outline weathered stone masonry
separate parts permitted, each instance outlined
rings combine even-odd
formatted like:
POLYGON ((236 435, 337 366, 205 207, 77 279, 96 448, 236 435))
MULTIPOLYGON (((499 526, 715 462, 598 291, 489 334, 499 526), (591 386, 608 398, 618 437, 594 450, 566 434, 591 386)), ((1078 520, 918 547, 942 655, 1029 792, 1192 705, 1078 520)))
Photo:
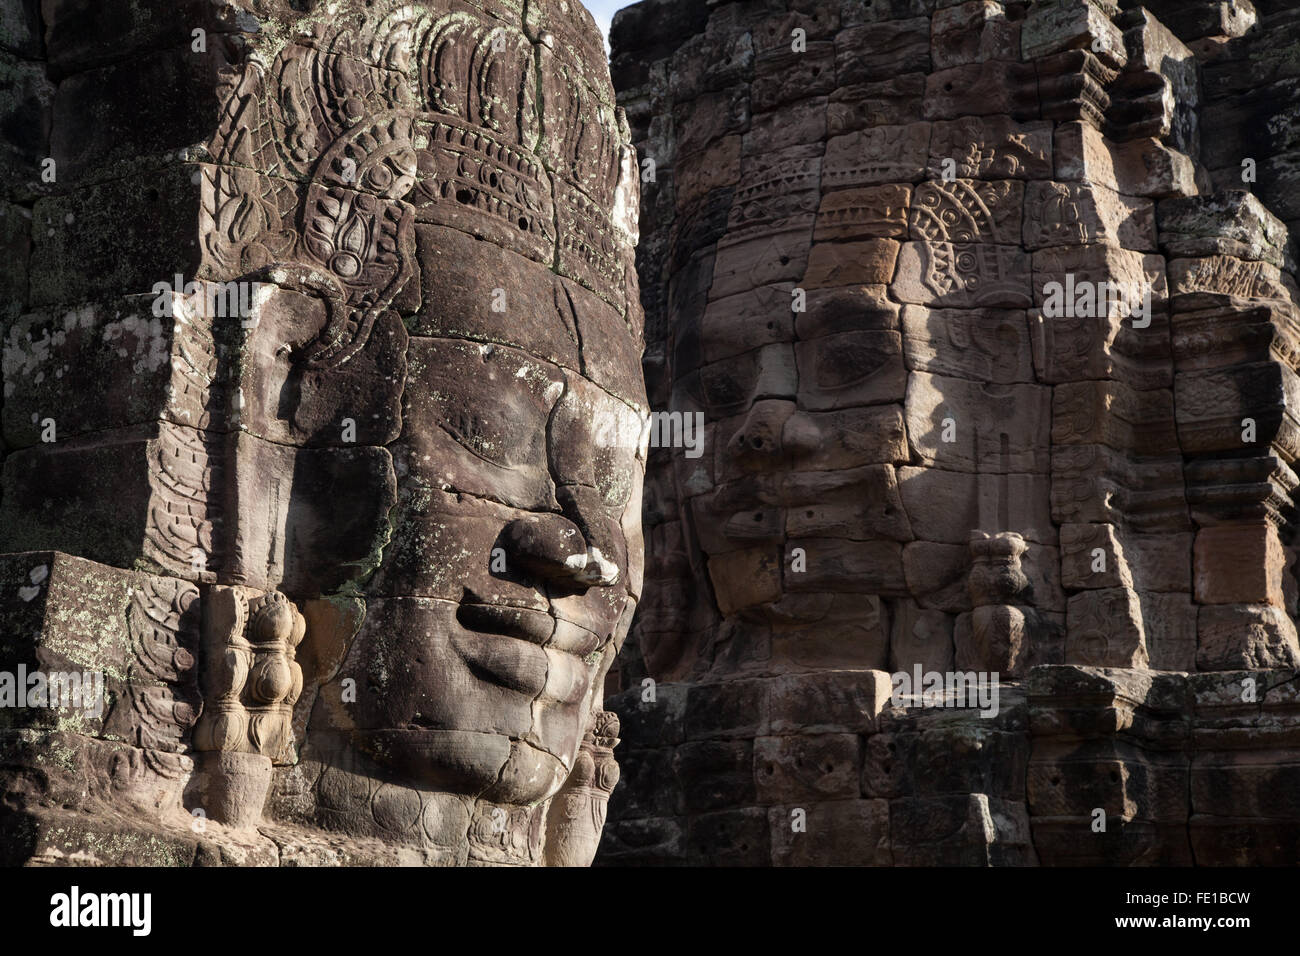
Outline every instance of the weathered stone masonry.
POLYGON ((1296 863, 1300 853, 1296 766, 1297 293, 1291 232, 1300 220, 1300 13, 1281 0, 1047 0, 645 0, 615 21, 612 86, 595 23, 573 0, 0 0, 0 332, 0 667, 104 673, 104 711, 0 707, 0 862, 167 864, 583 864, 592 858, 612 795, 601 859, 609 863, 873 864, 1296 863), (705 416, 705 455, 654 448, 643 496, 640 449, 606 442, 654 408, 705 416), (892 702, 891 673, 997 674, 996 716, 911 692, 892 702), (1140 313, 1072 298, 1103 283, 1137 295, 1140 313))
POLYGON ((654 406, 704 411, 710 438, 702 460, 652 450, 646 490, 647 589, 621 668, 622 774, 599 858, 606 862, 928 864, 1296 863, 1300 858, 1300 808, 1295 804, 1296 595, 1297 318, 1294 249, 1299 12, 1284 3, 934 0, 696 2, 648 0, 618 15, 613 30, 613 74, 642 161, 654 160, 655 181, 644 183, 639 268, 647 317, 646 383, 654 406), (890 704, 890 673, 996 671, 1002 679, 999 715, 890 704), (1052 313, 1051 289, 1092 282, 1150 291, 1150 315, 1052 313))
POLYGON ((2 0, 0 21, 0 233, 3 237, 3 479, 0 500, 0 671, 86 669, 107 674, 103 714, 37 706, 0 708, 0 863, 585 864, 593 855, 614 780, 618 720, 600 707, 605 674, 626 634, 641 586, 640 452, 598 443, 609 422, 642 416, 641 318, 633 260, 637 184, 625 118, 615 106, 601 36, 586 10, 567 0, 340 0, 2 0))

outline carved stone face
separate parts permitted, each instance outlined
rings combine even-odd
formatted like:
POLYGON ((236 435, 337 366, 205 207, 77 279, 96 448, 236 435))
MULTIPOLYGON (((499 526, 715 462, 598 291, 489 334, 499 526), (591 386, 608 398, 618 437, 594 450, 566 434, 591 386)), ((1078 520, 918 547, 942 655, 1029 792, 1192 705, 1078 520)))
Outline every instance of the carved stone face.
POLYGON ((902 416, 891 402, 901 399, 906 382, 896 325, 898 308, 864 288, 831 295, 819 292, 814 313, 791 313, 791 286, 769 286, 709 303, 701 328, 702 365, 679 381, 677 394, 703 410, 714 423, 713 492, 694 503, 703 549, 712 557, 735 553, 737 546, 747 554, 710 562, 715 593, 723 613, 744 609, 765 620, 809 618, 806 600, 777 604, 786 591, 839 590, 841 585, 819 577, 833 569, 822 561, 782 581, 752 550, 780 541, 853 535, 870 529, 874 536, 900 540, 906 528, 887 463, 902 442, 902 416), (764 325, 776 341, 736 354, 755 324, 764 325), (798 323, 800 341, 780 341, 798 323))
MULTIPOLYGON (((363 672, 369 685, 351 710, 359 751, 395 771, 410 784, 520 804, 550 796, 570 772, 594 702, 599 704, 604 674, 630 621, 639 577, 639 508, 642 464, 636 447, 601 447, 606 421, 636 417, 630 406, 581 376, 522 349, 467 339, 412 337, 403 437, 394 450, 399 492, 392 543, 375 581, 365 623, 345 673, 363 672)), ((552 298, 523 320, 564 328, 552 298)), ((630 336, 610 342, 634 368, 638 353, 630 336)), ((568 292, 598 314, 609 307, 574 286, 568 292)), ((564 294, 564 283, 538 266, 536 282, 564 294)), ((466 314, 480 307, 469 289, 452 292, 466 314)), ((521 293, 519 307, 533 307, 521 293)))
POLYGON ((871 287, 808 292, 811 308, 803 313, 792 310, 794 283, 780 283, 714 299, 704 307, 699 327, 699 368, 675 377, 674 405, 700 410, 712 425, 710 452, 699 462, 677 461, 679 483, 709 490, 690 499, 691 521, 706 562, 728 649, 723 669, 766 667, 774 656, 807 666, 885 666, 888 640, 879 597, 902 587, 901 547, 911 535, 899 499, 893 462, 907 456, 900 403, 907 383, 897 328, 898 308, 871 287))
MULTIPOLYGON (((865 124, 838 111, 875 108, 855 101, 863 92, 840 78, 827 130, 817 104, 777 79, 785 68, 829 74, 837 49, 852 50, 871 30, 836 38, 835 26, 824 26, 827 42, 808 59, 769 39, 770 101, 749 127, 712 140, 713 127, 692 121, 707 99, 684 97, 673 107, 679 128, 699 131, 691 146, 723 167, 708 183, 710 228, 687 226, 699 171, 679 142, 675 161, 689 170, 675 179, 677 220, 649 243, 664 246, 666 355, 673 409, 699 411, 709 423, 709 453, 697 461, 673 458, 670 490, 656 473, 655 490, 682 509, 680 526, 665 534, 660 553, 673 555, 668 585, 649 599, 658 611, 684 579, 706 575, 719 618, 712 649, 700 648, 704 670, 757 672, 804 668, 951 666, 957 617, 973 610, 967 586, 973 532, 1014 531, 1031 543, 1025 566, 1050 569, 1057 535, 1049 519, 1051 390, 1036 381, 1030 320, 1034 297, 1029 256, 1019 250, 1028 169, 1042 170, 1043 128, 976 124, 981 156, 1001 162, 994 177, 964 160, 956 180, 941 173, 952 142, 970 134, 969 125, 914 121, 865 124)), ((641 643, 654 676, 682 675, 680 642, 658 637, 684 631, 679 620, 641 643)), ((1065 601, 1048 569, 1032 577, 1038 601, 1059 613, 1065 601)), ((674 155, 651 126, 646 150, 674 155)), ((708 631, 708 622, 691 621, 694 633, 708 631)))
POLYGON ((533 0, 517 12, 510 2, 485 4, 487 15, 397 6, 387 18, 365 11, 360 40, 343 30, 321 29, 313 47, 290 45, 269 74, 283 89, 264 100, 278 148, 309 175, 299 235, 253 241, 220 257, 270 269, 272 280, 328 303, 324 324, 280 333, 292 346, 275 354, 263 403, 301 423, 331 424, 346 414, 365 432, 373 419, 394 425, 381 444, 390 456, 396 496, 373 576, 354 575, 364 599, 364 621, 340 668, 320 690, 307 727, 308 750, 397 785, 527 805, 553 795, 573 768, 610 664, 629 625, 641 578, 640 489, 645 457, 636 439, 645 402, 640 370, 640 316, 631 256, 635 239, 636 171, 625 123, 614 109, 598 33, 579 7, 533 0), (320 115, 293 114, 280 103, 320 102, 320 115), (539 87, 536 58, 546 61, 539 87))
MULTIPOLYGON (((73 122, 143 161, 139 177, 112 177, 111 196, 66 183, 66 225, 97 217, 109 227, 125 270, 60 250, 42 310, 5 334, 5 544, 27 552, 4 573, 57 584, 46 634, 75 619, 96 666, 129 683, 99 727, 111 747, 84 748, 67 781, 98 780, 105 804, 131 806, 193 853, 191 811, 222 825, 214 840, 271 844, 267 831, 289 823, 324 861, 590 863, 614 782, 618 719, 602 710, 604 678, 629 626, 643 577, 640 520, 645 394, 640 365, 643 320, 634 265, 639 177, 625 114, 616 108, 601 34, 576 0, 260 0, 207 21, 190 46, 168 52, 190 84, 139 113, 109 107, 121 86, 92 84, 73 122), (97 566, 84 600, 104 602, 98 615, 63 610, 87 561, 97 566), (59 408, 58 439, 41 440, 41 408, 59 408)), ((60 49, 82 55, 75 11, 65 11, 60 49)), ((135 49, 137 24, 118 23, 109 46, 135 49)))

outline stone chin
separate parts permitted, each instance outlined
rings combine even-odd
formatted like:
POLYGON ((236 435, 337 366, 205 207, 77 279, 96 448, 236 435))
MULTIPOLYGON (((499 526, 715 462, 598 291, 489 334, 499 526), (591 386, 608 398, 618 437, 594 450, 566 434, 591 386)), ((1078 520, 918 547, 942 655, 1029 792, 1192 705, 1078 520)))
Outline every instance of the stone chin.
POLYGON ((398 782, 418 788, 475 797, 495 803, 523 806, 547 799, 555 795, 571 772, 557 757, 531 744, 499 734, 454 730, 377 730, 356 732, 353 739, 358 749, 378 765, 393 772, 398 782))

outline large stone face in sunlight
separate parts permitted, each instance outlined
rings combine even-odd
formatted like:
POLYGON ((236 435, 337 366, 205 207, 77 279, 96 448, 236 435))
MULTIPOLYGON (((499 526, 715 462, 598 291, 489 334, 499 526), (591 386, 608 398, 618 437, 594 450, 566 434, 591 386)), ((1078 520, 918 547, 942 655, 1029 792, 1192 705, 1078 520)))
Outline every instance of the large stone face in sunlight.
POLYGON ((642 314, 633 265, 639 183, 625 116, 615 105, 601 36, 585 9, 564 0, 260 5, 257 15, 216 0, 187 5, 195 32, 162 15, 149 28, 75 2, 45 6, 46 62, 30 79, 31 142, 6 142, 6 239, 29 272, 8 304, 4 339, 3 660, 33 670, 105 675, 95 706, 4 709, 5 861, 505 864, 585 865, 592 859, 614 781, 618 718, 602 709, 605 675, 627 633, 642 581, 642 314))

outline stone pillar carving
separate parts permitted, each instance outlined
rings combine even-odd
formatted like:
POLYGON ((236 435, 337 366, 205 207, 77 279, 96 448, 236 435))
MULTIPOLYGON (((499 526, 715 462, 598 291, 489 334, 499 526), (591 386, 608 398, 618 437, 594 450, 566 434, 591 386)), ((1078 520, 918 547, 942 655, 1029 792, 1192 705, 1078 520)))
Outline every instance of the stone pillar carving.
POLYGON ((1020 561, 1028 546, 1021 535, 1010 532, 991 534, 976 531, 970 538, 971 568, 968 583, 973 611, 959 619, 954 635, 957 667, 964 670, 991 671, 1006 677, 1020 677, 1026 671, 1031 653, 1028 640, 1033 634, 1026 621, 1026 611, 1033 615, 1033 608, 1025 609, 1015 603, 1030 585, 1020 561))
POLYGON ((619 721, 615 713, 603 711, 593 711, 591 724, 586 733, 572 772, 564 788, 551 800, 547 824, 546 863, 553 866, 588 866, 594 858, 604 825, 609 797, 619 780, 619 768, 612 751, 618 743, 619 721))
POLYGON ((258 823, 270 784, 273 764, 292 762, 292 712, 303 685, 303 675, 294 655, 305 634, 305 618, 283 594, 250 592, 244 589, 213 586, 205 596, 201 681, 205 703, 192 737, 200 774, 190 800, 214 819, 240 828, 258 823))

